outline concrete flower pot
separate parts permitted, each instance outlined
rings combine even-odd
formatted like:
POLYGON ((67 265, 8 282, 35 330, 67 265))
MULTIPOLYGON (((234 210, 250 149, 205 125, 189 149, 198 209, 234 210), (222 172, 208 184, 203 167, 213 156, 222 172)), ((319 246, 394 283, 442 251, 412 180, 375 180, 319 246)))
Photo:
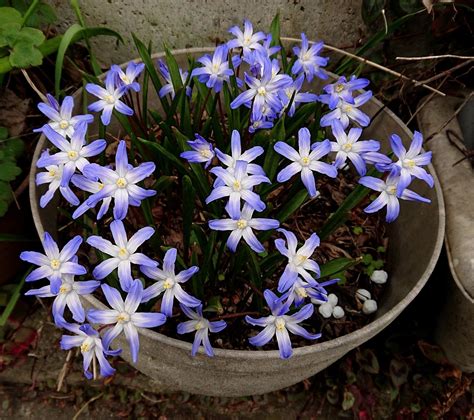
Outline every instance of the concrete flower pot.
MULTIPOLYGON (((435 189, 429 189, 423 182, 416 186, 416 191, 432 200, 432 205, 426 205, 402 201, 400 217, 390 227, 390 242, 388 250, 388 269, 390 279, 374 320, 359 330, 329 341, 295 349, 293 357, 288 360, 280 360, 277 350, 267 351, 255 350, 249 351, 217 349, 213 359, 200 352, 195 358, 191 356, 191 344, 148 330, 140 331, 141 350, 136 368, 156 380, 168 389, 215 396, 243 396, 266 393, 292 385, 319 372, 353 349, 376 335, 396 318, 418 294, 427 281, 439 256, 444 234, 444 206, 441 192, 433 167, 428 167, 435 180, 435 189)), ((388 149, 388 138, 391 133, 397 133, 407 142, 413 135, 404 124, 388 109, 381 110, 382 104, 374 99, 366 104, 364 111, 370 115, 380 113, 366 132, 366 138, 378 138, 388 149)), ((30 184, 31 206, 36 227, 41 236, 46 229, 53 235, 56 231, 57 208, 54 202, 45 209, 38 208, 40 189, 35 186, 36 162, 47 140, 42 136, 36 149, 32 164, 30 184)), ((177 61, 183 67, 187 67, 187 56, 191 55, 196 57, 212 50, 207 48, 174 51, 177 61)), ((86 305, 97 308, 104 307, 95 297, 88 297, 86 305)), ((119 342, 124 350, 122 358, 130 362, 130 355, 125 344, 119 342)), ((82 108, 80 90, 76 95, 76 106, 79 113, 82 108)), ((108 131, 118 133, 118 127, 111 125, 108 131)), ((152 97, 150 88, 150 101, 157 106, 157 98, 152 97)), ((165 55, 156 53, 155 60, 165 55)))

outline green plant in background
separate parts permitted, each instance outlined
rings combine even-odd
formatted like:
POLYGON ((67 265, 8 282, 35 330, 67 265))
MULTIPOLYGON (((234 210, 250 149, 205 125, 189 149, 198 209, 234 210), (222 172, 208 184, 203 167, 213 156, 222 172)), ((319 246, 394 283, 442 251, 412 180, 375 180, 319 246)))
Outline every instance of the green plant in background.
POLYGON ((13 198, 13 192, 10 184, 22 171, 17 165, 17 160, 23 152, 24 148, 24 144, 22 140, 17 138, 8 138, 8 132, 6 128, 0 126, 0 218, 6 213, 13 198))

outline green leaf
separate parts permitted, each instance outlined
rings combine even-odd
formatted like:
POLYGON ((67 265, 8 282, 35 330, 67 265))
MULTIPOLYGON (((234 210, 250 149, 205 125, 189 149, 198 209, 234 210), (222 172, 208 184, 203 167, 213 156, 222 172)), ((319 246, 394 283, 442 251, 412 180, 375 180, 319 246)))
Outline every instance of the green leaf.
POLYGON ((7 139, 9 134, 8 133, 8 129, 5 127, 0 127, 0 140, 5 140, 7 139))
POLYGON ((9 317, 13 311, 20 296, 21 290, 25 282, 27 275, 31 272, 33 268, 30 268, 22 277, 20 281, 16 286, 12 293, 9 301, 0 318, 0 327, 3 327, 7 321, 9 317))
MULTIPOLYGON (((154 86, 158 96, 160 90, 163 86, 156 70, 155 65, 146 46, 137 38, 135 34, 132 33, 132 37, 139 54, 144 64, 154 86)), ((168 100, 164 97, 160 99, 161 103, 166 114, 168 114, 169 106, 168 100)))
POLYGON ((272 36, 271 46, 275 46, 280 45, 280 19, 279 12, 277 12, 277 13, 273 19, 270 26, 270 32, 272 36))
POLYGON ((17 167, 15 163, 11 162, 3 162, 5 163, 0 163, 0 180, 8 182, 14 180, 21 172, 21 168, 17 167))
POLYGON ((0 27, 2 27, 7 24, 14 23, 21 25, 22 23, 22 17, 20 13, 15 9, 11 7, 0 7, 0 27))
MULTIPOLYGON (((320 238, 323 240, 327 238, 334 230, 344 223, 348 216, 348 213, 364 199, 369 194, 370 190, 362 185, 358 185, 346 198, 336 211, 327 220, 319 233, 320 238)), ((368 171, 367 176, 380 177, 382 174, 374 168, 368 171)))
POLYGON ((302 204, 307 200, 308 194, 306 189, 302 189, 287 202, 281 209, 277 214, 276 218, 282 223, 288 219, 294 212, 300 208, 302 204))
POLYGON ((165 44, 164 49, 167 63, 173 87, 176 95, 180 89, 183 88, 183 84, 179 70, 179 67, 174 56, 165 44))
POLYGON ((183 220, 183 235, 184 255, 187 260, 188 255, 190 240, 194 209, 195 207, 195 197, 196 193, 191 180, 189 176, 185 175, 182 180, 182 186, 183 220))
POLYGON ((361 262, 360 258, 353 259, 347 258, 338 258, 332 260, 325 264, 321 266, 321 274, 320 278, 324 278, 333 276, 338 273, 343 272, 355 265, 361 262))
POLYGON ((157 153, 165 158, 175 165, 176 169, 182 173, 182 174, 186 174, 186 169, 179 159, 164 147, 158 143, 149 141, 142 138, 138 138, 138 141, 154 152, 157 153))
POLYGON ((65 54, 70 45, 76 42, 80 39, 84 37, 88 38, 101 35, 110 36, 117 38, 121 42, 123 43, 123 39, 119 33, 108 28, 103 27, 85 28, 77 24, 73 24, 65 33, 60 42, 56 59, 55 70, 55 88, 56 96, 59 96, 60 90, 60 85, 63 65, 65 54))
POLYGON ((14 67, 21 68, 25 68, 31 66, 37 66, 41 65, 43 60, 43 56, 39 50, 30 43, 20 42, 15 44, 9 58, 10 64, 14 67))

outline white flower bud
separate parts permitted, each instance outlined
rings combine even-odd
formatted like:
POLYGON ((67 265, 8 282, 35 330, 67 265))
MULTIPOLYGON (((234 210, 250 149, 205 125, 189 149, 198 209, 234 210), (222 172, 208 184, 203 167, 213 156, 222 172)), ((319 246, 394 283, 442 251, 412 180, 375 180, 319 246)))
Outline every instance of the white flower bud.
POLYGON ((361 302, 365 302, 366 300, 371 299, 371 294, 368 290, 364 289, 358 289, 356 292, 356 298, 358 298, 361 302))
POLYGON ((345 314, 343 308, 339 306, 335 306, 333 309, 332 314, 333 317, 337 319, 343 318, 345 314))
POLYGON ((328 302, 325 303, 319 306, 318 310, 321 315, 325 318, 330 318, 332 314, 333 309, 332 305, 328 302))
POLYGON ((338 297, 334 294, 329 294, 328 297, 328 303, 330 303, 332 307, 336 306, 338 302, 338 297))
POLYGON ((372 274, 370 278, 374 283, 379 284, 383 284, 387 282, 388 276, 387 272, 383 270, 375 270, 372 274))
POLYGON ((375 300, 369 299, 364 302, 362 310, 364 314, 368 315, 373 313, 377 311, 377 303, 375 300))

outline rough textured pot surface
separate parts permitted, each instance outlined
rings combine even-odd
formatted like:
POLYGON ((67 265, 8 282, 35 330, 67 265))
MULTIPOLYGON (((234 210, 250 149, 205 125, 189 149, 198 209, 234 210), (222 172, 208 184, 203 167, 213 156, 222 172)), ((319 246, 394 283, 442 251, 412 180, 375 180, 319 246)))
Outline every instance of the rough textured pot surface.
MULTIPOLYGON (((403 201, 401 205, 401 214, 397 221, 391 225, 387 267, 390 278, 374 320, 364 327, 350 334, 325 342, 295 349, 293 357, 288 360, 280 360, 277 350, 269 351, 252 350, 248 351, 216 349, 216 357, 210 358, 201 352, 195 357, 191 357, 191 343, 167 337, 154 331, 144 330, 140 332, 140 353, 137 369, 155 379, 169 389, 181 390, 193 393, 218 396, 245 396, 265 393, 292 385, 322 370, 351 350, 374 336, 395 319, 420 291, 428 279, 439 256, 444 234, 444 206, 441 192, 434 170, 430 165, 429 170, 435 179, 435 189, 430 189, 422 183, 417 184, 415 190, 433 201, 431 206, 403 201)), ((388 138, 391 133, 398 133, 406 143, 413 135, 395 115, 376 100, 370 100, 364 110, 370 115, 379 114, 364 134, 364 138, 378 138, 388 149, 388 138)), ((56 232, 57 207, 54 202, 45 209, 39 208, 38 199, 42 192, 35 185, 36 161, 46 144, 46 139, 41 137, 34 156, 30 182, 31 206, 38 233, 42 235, 45 229, 52 233, 56 232)), ((174 51, 180 66, 187 67, 187 55, 199 56, 211 49, 191 49, 174 51)), ((89 297, 86 304, 95 307, 104 307, 97 299, 89 297)), ((124 342, 119 342, 124 350, 123 358, 130 362, 130 355, 124 342)), ((81 110, 81 93, 75 95, 77 110, 81 110)), ((161 58, 164 54, 156 54, 154 58, 161 58)), ((109 132, 119 128, 111 126, 109 132)), ((312 86, 314 90, 320 87, 312 86)))

